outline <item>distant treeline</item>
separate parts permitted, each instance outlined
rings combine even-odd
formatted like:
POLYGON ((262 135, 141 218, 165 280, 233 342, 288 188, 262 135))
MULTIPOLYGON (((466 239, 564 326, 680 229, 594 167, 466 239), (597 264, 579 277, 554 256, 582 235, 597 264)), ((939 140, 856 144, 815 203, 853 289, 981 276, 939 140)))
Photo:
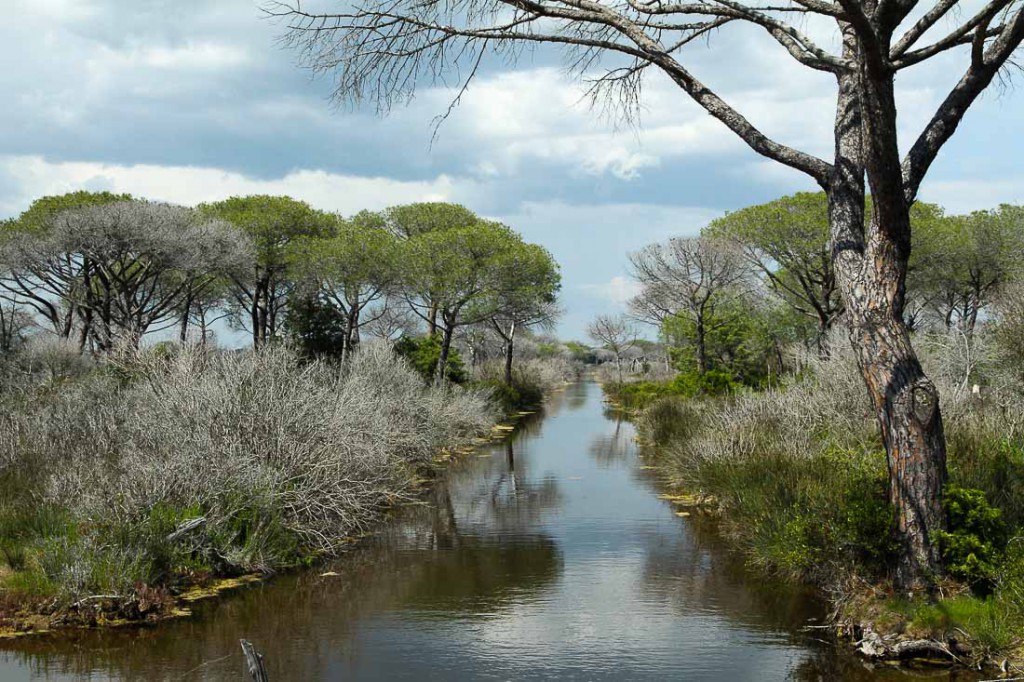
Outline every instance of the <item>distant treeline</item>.
POLYGON ((145 334, 174 328, 180 340, 208 341, 214 321, 225 317, 235 329, 248 331, 256 348, 290 335, 308 354, 347 357, 365 334, 392 339, 423 329, 436 341, 435 380, 444 380, 455 332, 470 325, 486 325, 502 338, 510 370, 515 333, 553 320, 560 281, 558 265, 542 246, 527 243, 507 225, 483 219, 462 206, 445 203, 418 203, 344 217, 284 196, 235 197, 191 208, 138 199, 128 195, 85 191, 38 199, 23 214, 0 224, 0 350, 13 348, 32 326, 46 328, 85 351, 105 355, 119 348, 137 348, 145 334))

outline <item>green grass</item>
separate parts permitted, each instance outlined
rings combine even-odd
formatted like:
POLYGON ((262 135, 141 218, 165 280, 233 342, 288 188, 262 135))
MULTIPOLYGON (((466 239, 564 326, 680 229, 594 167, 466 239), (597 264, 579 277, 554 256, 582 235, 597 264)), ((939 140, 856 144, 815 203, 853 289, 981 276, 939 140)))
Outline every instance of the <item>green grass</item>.
POLYGON ((608 397, 620 407, 629 411, 639 411, 650 407, 662 398, 677 397, 689 398, 728 395, 741 387, 728 373, 716 370, 711 370, 702 375, 695 372, 686 372, 678 374, 673 380, 658 382, 652 381, 618 382, 605 384, 603 389, 608 397))

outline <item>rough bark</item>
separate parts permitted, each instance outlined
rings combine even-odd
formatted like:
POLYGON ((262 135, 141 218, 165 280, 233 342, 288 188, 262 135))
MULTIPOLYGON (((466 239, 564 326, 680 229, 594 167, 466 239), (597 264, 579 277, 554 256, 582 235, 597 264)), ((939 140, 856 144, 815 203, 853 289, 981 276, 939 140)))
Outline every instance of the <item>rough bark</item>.
POLYGON ((697 367, 698 373, 702 376, 707 373, 709 366, 706 347, 706 334, 703 311, 698 316, 695 328, 696 341, 695 346, 697 367))
MULTIPOLYGON (((940 559, 931 535, 945 525, 940 495, 946 478, 945 443, 937 390, 924 373, 912 347, 903 315, 907 266, 910 253, 910 208, 903 195, 895 133, 895 110, 892 85, 893 74, 866 69, 841 76, 836 125, 836 163, 828 189, 834 262, 847 313, 850 337, 887 452, 890 485, 889 494, 896 513, 901 550, 896 582, 909 589, 927 586, 940 570, 940 559), (864 219, 865 175, 871 184, 874 212, 866 232, 864 219)), ((848 28, 845 41, 847 54, 861 48, 848 28)))

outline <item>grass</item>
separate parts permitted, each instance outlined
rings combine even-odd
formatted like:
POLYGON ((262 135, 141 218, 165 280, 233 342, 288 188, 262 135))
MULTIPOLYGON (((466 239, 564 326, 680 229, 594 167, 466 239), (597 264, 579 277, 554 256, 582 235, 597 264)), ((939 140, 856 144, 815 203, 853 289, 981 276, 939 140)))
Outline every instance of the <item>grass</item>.
POLYGON ((731 376, 724 372, 713 370, 702 375, 692 372, 679 373, 674 378, 664 380, 610 381, 602 383, 608 398, 620 408, 632 412, 638 412, 650 407, 664 398, 677 397, 690 398, 726 395, 740 389, 740 385, 735 382, 731 376))

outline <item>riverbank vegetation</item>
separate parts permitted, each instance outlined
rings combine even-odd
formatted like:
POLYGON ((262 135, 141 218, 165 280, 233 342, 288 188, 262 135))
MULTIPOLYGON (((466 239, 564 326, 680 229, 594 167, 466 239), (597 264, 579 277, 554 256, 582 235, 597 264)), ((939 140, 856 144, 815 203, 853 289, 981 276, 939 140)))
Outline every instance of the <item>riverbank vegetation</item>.
POLYGON ((663 476, 696 504, 719 514, 721 526, 755 566, 817 584, 833 599, 836 621, 907 638, 932 638, 961 657, 969 646, 975 655, 1021 656, 1024 622, 1024 367, 1021 363, 1021 277, 1024 272, 1024 211, 1011 206, 967 216, 945 216, 937 206, 920 205, 907 299, 918 355, 941 395, 948 451, 948 476, 942 500, 946 526, 931 538, 942 556, 943 574, 932 576, 932 589, 907 599, 896 581, 900 553, 885 450, 856 360, 845 337, 842 302, 829 274, 827 219, 823 196, 799 195, 729 215, 711 224, 700 238, 653 246, 631 257, 642 292, 633 303, 633 316, 657 323, 662 341, 656 352, 671 358, 676 376, 651 379, 655 354, 649 351, 624 382, 605 381, 608 399, 633 412, 663 476), (772 251, 785 242, 789 251, 772 251))
POLYGON ((5 493, 0 515, 2 557, 10 573, 3 578, 4 599, 40 601, 55 608, 82 607, 97 599, 121 602, 119 608, 130 608, 179 583, 247 572, 272 572, 339 549, 345 542, 370 528, 389 504, 411 497, 422 470, 442 448, 456 446, 486 432, 494 419, 485 394, 457 389, 433 389, 387 348, 379 345, 361 350, 344 367, 316 361, 306 363, 284 348, 228 353, 186 347, 144 352, 128 363, 94 363, 69 356, 68 348, 47 348, 45 360, 32 351, 6 368, 0 470, 5 493), (180 524, 198 520, 196 527, 182 532, 180 524))
POLYGON ((558 266, 542 247, 524 242, 513 230, 452 204, 416 204, 345 218, 285 197, 240 197, 191 209, 104 193, 81 192, 37 200, 23 215, 0 225, 0 624, 25 623, 15 615, 42 614, 47 624, 88 623, 114 615, 134 620, 166 612, 181 589, 219 577, 280 571, 335 553, 377 523, 391 505, 414 498, 442 451, 453 452, 487 434, 496 420, 541 403, 544 395, 577 375, 570 350, 538 334, 557 316, 558 266), (217 334, 250 339, 249 350, 219 346, 217 334))

